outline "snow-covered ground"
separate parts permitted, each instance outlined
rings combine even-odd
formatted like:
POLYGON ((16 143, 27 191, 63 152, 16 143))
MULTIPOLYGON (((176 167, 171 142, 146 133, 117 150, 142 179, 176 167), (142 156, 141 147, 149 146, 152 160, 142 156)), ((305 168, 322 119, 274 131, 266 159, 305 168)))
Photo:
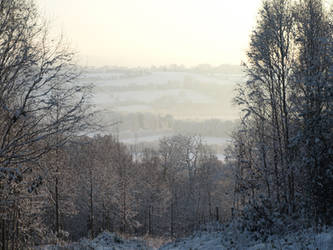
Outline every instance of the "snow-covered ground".
POLYGON ((308 249, 329 250, 333 250, 333 228, 329 228, 318 234, 313 232, 313 230, 307 230, 291 233, 284 236, 274 235, 268 237, 264 240, 257 237, 255 233, 239 233, 231 229, 232 228, 227 228, 220 231, 204 231, 198 232, 189 237, 170 242, 164 245, 159 248, 150 246, 153 245, 141 239, 135 238, 128 240, 122 238, 113 233, 105 232, 102 233, 93 240, 83 239, 79 242, 70 244, 62 247, 58 246, 48 246, 41 249, 46 250, 59 250, 63 249, 80 250, 90 249, 101 250, 140 249, 181 250, 218 250, 237 249, 241 250, 245 249, 252 250, 269 250, 273 249, 294 250, 304 250, 308 249))
POLYGON ((84 84, 94 84, 95 88, 93 94, 92 103, 100 110, 121 112, 125 113, 146 112, 161 114, 170 114, 176 117, 194 117, 199 119, 207 116, 213 118, 223 117, 221 119, 237 119, 239 110, 230 104, 234 94, 233 89, 236 84, 243 81, 244 75, 240 73, 237 74, 227 73, 217 76, 188 72, 160 72, 156 71, 141 75, 126 76, 121 76, 116 72, 88 72, 83 74, 80 78, 80 82, 84 84))
POLYGON ((134 238, 130 240, 126 240, 120 237, 116 233, 103 232, 94 239, 93 240, 83 239, 78 242, 67 244, 60 246, 56 246, 52 245, 41 247, 40 250, 132 250, 137 249, 144 250, 149 248, 145 242, 141 240, 134 238))
POLYGON ((171 101, 180 102, 207 103, 214 103, 214 100, 207 96, 192 90, 172 89, 168 89, 166 90, 141 90, 131 91, 113 92, 105 90, 102 90, 97 93, 96 94, 93 100, 94 103, 99 105, 102 104, 109 104, 115 105, 118 103, 145 103, 149 104, 155 101, 168 101, 167 97, 173 100, 171 101), (166 98, 165 100, 162 98, 166 98))
POLYGON ((180 249, 189 250, 198 250, 202 249, 209 250, 225 250, 229 249, 250 250, 269 250, 273 249, 290 250, 303 250, 307 249, 322 250, 333 250, 333 228, 330 228, 321 233, 317 234, 310 230, 291 233, 284 236, 277 235, 273 235, 264 240, 260 238, 257 239, 256 234, 247 232, 248 233, 241 233, 234 231, 231 229, 224 230, 220 232, 199 232, 194 234, 190 237, 176 240, 175 242, 169 243, 161 247, 160 250, 176 250, 180 249))
POLYGON ((161 72, 157 71, 142 75, 134 76, 122 76, 116 72, 99 72, 94 73, 90 72, 82 75, 80 81, 88 83, 93 83, 98 86, 128 86, 139 85, 154 84, 161 85, 168 84, 172 82, 178 82, 189 81, 194 80, 202 82, 207 82, 224 85, 225 84, 233 84, 238 83, 243 80, 244 75, 240 73, 238 74, 233 73, 231 74, 221 74, 217 76, 212 76, 204 75, 199 73, 185 72, 161 72))

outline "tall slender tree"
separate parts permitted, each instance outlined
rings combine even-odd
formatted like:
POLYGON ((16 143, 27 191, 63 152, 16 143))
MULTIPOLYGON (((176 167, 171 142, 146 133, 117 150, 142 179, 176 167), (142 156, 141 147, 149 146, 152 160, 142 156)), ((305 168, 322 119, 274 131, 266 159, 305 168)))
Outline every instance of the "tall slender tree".
POLYGON ((299 1, 279 0, 263 1, 256 27, 252 34, 249 50, 247 54, 248 60, 245 69, 247 76, 246 84, 241 84, 235 102, 243 107, 242 125, 239 131, 235 134, 235 148, 231 151, 234 158, 234 164, 237 169, 235 191, 242 199, 235 198, 235 204, 252 207, 252 212, 265 219, 269 226, 273 226, 273 221, 267 217, 277 214, 292 215, 297 211, 306 211, 306 218, 316 218, 316 225, 324 221, 328 224, 328 219, 331 214, 332 199, 328 195, 332 189, 332 137, 332 54, 333 48, 332 37, 332 21, 329 13, 321 0, 303 0, 299 1), (272 213, 275 209, 279 213, 272 213))

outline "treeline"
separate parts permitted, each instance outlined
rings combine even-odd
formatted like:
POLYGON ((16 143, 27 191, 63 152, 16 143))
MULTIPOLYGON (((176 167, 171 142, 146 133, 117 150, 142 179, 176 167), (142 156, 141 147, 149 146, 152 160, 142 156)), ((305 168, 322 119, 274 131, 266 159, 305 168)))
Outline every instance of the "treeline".
MULTIPOLYGON (((48 212, 41 215, 50 221, 46 225, 54 232, 67 231, 72 239, 76 240, 82 237, 93 237, 102 231, 120 232, 134 235, 179 236, 193 231, 203 224, 212 221, 223 221, 230 217, 231 172, 201 142, 200 137, 180 136, 161 138, 158 150, 147 149, 140 153, 140 157, 133 158, 127 147, 116 140, 111 136, 98 136, 94 138, 83 137, 68 145, 62 152, 61 158, 67 160, 61 163, 61 170, 58 175, 58 182, 53 178, 46 185, 51 192, 52 198, 49 207, 48 212), (58 198, 55 197, 54 190, 58 190, 58 198), (229 194, 224 193, 229 189, 229 194)), ((45 192, 44 186, 39 192, 45 192)))
POLYGON ((157 66, 153 65, 150 67, 133 67, 133 68, 117 66, 89 67, 84 67, 83 70, 84 72, 93 73, 110 73, 121 74, 120 78, 126 78, 126 76, 130 77, 135 76, 141 76, 149 74, 153 72, 186 72, 208 74, 221 74, 219 73, 228 74, 242 74, 243 70, 241 66, 237 65, 222 64, 218 66, 214 66, 209 64, 201 64, 191 67, 187 67, 183 65, 175 64, 171 64, 169 65, 165 65, 157 66))
POLYGON ((318 226, 332 224, 333 212, 333 161, 332 157, 333 141, 333 112, 332 108, 333 84, 333 32, 332 11, 327 9, 321 0, 302 0, 298 1, 282 0, 263 1, 255 30, 252 32, 250 45, 247 55, 248 61, 246 68, 248 80, 239 86, 236 102, 241 106, 244 112, 239 130, 234 133, 234 146, 229 152, 229 159, 236 171, 236 180, 234 206, 237 213, 242 219, 243 226, 249 230, 265 233, 284 232, 299 226, 318 226))
MULTIPOLYGON (((205 223, 229 220, 231 213, 232 176, 231 169, 221 163, 201 141, 200 137, 179 135, 160 139, 158 150, 147 149, 134 159, 132 154, 125 145, 119 142, 113 136, 76 137, 62 147, 39 158, 40 168, 25 174, 21 178, 33 180, 30 184, 24 182, 10 183, 15 191, 6 201, 11 201, 2 212, 6 214, 2 219, 1 229, 4 233, 0 238, 3 249, 18 248, 44 244, 55 244, 60 240, 77 240, 83 237, 93 238, 102 231, 119 232, 137 236, 143 235, 175 237, 191 233, 205 223)), ((1 183, 6 183, 9 179, 1 183)))
POLYGON ((165 131, 170 131, 175 134, 184 134, 191 135, 195 134, 203 136, 222 137, 230 137, 233 131, 239 123, 239 121, 235 121, 214 119, 205 120, 201 121, 191 120, 184 120, 176 119, 171 115, 158 115, 150 113, 112 113, 112 118, 120 123, 113 129, 116 129, 120 132, 124 132, 129 131, 135 132, 144 130, 153 132, 167 130, 165 131))

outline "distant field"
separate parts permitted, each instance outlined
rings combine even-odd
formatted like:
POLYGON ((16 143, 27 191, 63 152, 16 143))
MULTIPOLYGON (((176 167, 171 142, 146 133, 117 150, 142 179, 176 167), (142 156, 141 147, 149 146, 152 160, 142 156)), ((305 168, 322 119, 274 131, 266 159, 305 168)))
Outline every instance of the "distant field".
POLYGON ((94 95, 92 101, 98 110, 103 110, 103 120, 109 122, 120 121, 121 125, 111 129, 110 133, 117 133, 121 141, 129 145, 142 144, 154 147, 158 144, 158 140, 164 136, 170 136, 178 133, 203 135, 203 142, 213 146, 220 159, 224 156, 224 149, 228 143, 228 135, 231 128, 226 128, 227 133, 221 133, 221 125, 217 128, 212 127, 208 134, 206 125, 193 130, 196 121, 204 121, 212 119, 227 120, 235 120, 239 118, 239 109, 232 105, 232 101, 236 84, 244 80, 244 75, 239 71, 206 74, 191 72, 146 71, 142 72, 130 71, 95 72, 90 71, 83 74, 80 80, 84 83, 94 84, 94 95), (178 128, 171 124, 173 119, 189 121, 188 127, 178 128))
POLYGON ((231 104, 234 93, 233 92, 234 85, 244 80, 243 75, 234 73, 214 74, 209 75, 205 74, 188 72, 150 72, 140 75, 123 74, 116 72, 98 72, 100 73, 89 72, 82 76, 81 81, 87 83, 91 83, 95 85, 93 101, 97 106, 97 108, 112 111, 132 113, 139 112, 148 112, 165 115, 168 114, 178 118, 204 119, 213 118, 228 120, 238 119, 238 109, 231 104))
POLYGON ((101 86, 118 86, 125 87, 123 86, 144 85, 160 85, 169 84, 173 82, 188 82, 195 80, 201 82, 208 82, 218 84, 233 84, 238 81, 242 79, 242 72, 222 73, 207 74, 188 72, 161 72, 157 71, 153 72, 147 72, 140 74, 129 74, 118 72, 112 71, 114 72, 88 72, 82 75, 81 80, 88 82, 92 81, 101 86))

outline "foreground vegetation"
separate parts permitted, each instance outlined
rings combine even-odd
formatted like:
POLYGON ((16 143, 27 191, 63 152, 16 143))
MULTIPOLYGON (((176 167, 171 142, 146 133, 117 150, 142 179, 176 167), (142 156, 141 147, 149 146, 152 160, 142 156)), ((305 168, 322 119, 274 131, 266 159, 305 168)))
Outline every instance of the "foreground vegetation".
POLYGON ((230 151, 230 159, 235 165, 235 198, 234 203, 235 215, 242 217, 246 228, 252 231, 259 231, 266 234, 284 231, 288 225, 316 226, 332 224, 333 212, 333 160, 332 156, 333 140, 332 98, 333 94, 333 33, 332 12, 319 0, 290 1, 286 0, 265 1, 260 11, 256 29, 252 33, 249 51, 247 68, 248 80, 238 88, 238 96, 235 100, 244 110, 240 129, 234 133, 234 146, 230 151))

